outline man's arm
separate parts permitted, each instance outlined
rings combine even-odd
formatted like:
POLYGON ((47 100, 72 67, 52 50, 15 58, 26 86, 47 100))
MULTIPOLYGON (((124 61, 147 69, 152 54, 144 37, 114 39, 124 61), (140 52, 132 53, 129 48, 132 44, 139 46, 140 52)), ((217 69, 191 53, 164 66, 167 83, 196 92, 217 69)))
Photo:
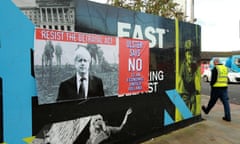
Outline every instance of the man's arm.
POLYGON ((99 85, 100 91, 99 95, 101 96, 105 96, 104 92, 103 83, 101 79, 99 79, 99 85))
POLYGON ((56 101, 58 102, 62 100, 63 100, 64 91, 63 88, 63 84, 61 83, 58 91, 58 95, 56 101))
POLYGON ((211 78, 210 85, 213 86, 217 80, 217 73, 218 75, 216 67, 214 67, 211 72, 211 78))

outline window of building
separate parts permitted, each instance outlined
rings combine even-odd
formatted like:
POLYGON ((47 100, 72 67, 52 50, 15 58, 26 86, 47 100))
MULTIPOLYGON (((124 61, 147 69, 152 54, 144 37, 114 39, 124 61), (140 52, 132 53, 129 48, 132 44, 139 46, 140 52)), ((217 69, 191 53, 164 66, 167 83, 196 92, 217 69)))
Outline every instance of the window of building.
POLYGON ((67 26, 67 30, 70 31, 71 31, 71 26, 67 26))

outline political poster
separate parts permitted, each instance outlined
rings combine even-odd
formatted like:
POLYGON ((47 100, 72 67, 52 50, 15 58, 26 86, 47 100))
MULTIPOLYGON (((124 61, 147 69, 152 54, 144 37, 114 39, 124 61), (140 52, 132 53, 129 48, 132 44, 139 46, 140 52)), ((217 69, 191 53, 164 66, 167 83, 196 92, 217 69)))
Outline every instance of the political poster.
POLYGON ((119 77, 119 93, 120 95, 129 94, 137 94, 141 93, 148 92, 148 83, 149 63, 149 43, 148 41, 132 39, 128 38, 120 38, 119 41, 120 45, 119 54, 120 59, 119 72, 120 72, 119 77))
POLYGON ((148 75, 149 61, 148 56, 149 52, 148 41, 119 38, 111 36, 92 34, 77 32, 71 32, 54 30, 42 29, 35 29, 34 54, 34 67, 37 85, 38 98, 39 104, 43 104, 66 101, 101 97, 130 95, 144 92, 148 92, 148 75), (84 96, 80 96, 80 86, 81 82, 77 82, 80 77, 86 77, 86 80, 83 82, 84 86, 84 96))

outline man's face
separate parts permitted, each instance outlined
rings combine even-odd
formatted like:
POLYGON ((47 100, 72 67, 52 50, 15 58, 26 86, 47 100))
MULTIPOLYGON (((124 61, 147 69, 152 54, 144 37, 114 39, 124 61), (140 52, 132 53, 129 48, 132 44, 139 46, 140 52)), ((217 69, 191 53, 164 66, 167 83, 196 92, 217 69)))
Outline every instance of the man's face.
POLYGON ((75 61, 75 66, 76 70, 80 75, 84 75, 88 73, 90 65, 91 57, 90 59, 89 55, 84 55, 84 53, 82 54, 78 54, 80 55, 76 56, 75 61))

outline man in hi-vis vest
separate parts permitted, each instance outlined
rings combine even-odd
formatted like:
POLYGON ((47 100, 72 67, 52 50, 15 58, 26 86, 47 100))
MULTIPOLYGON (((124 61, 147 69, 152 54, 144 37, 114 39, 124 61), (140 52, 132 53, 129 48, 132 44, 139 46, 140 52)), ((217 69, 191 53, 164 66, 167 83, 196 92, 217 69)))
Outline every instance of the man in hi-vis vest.
POLYGON ((227 88, 228 86, 228 69, 225 65, 221 64, 218 58, 217 58, 213 60, 215 68, 212 69, 211 74, 211 79, 210 83, 211 87, 211 96, 207 107, 203 106, 202 105, 202 109, 206 115, 207 115, 216 103, 219 97, 224 107, 224 112, 225 114, 223 118, 222 119, 230 122, 231 120, 230 108, 227 88))

